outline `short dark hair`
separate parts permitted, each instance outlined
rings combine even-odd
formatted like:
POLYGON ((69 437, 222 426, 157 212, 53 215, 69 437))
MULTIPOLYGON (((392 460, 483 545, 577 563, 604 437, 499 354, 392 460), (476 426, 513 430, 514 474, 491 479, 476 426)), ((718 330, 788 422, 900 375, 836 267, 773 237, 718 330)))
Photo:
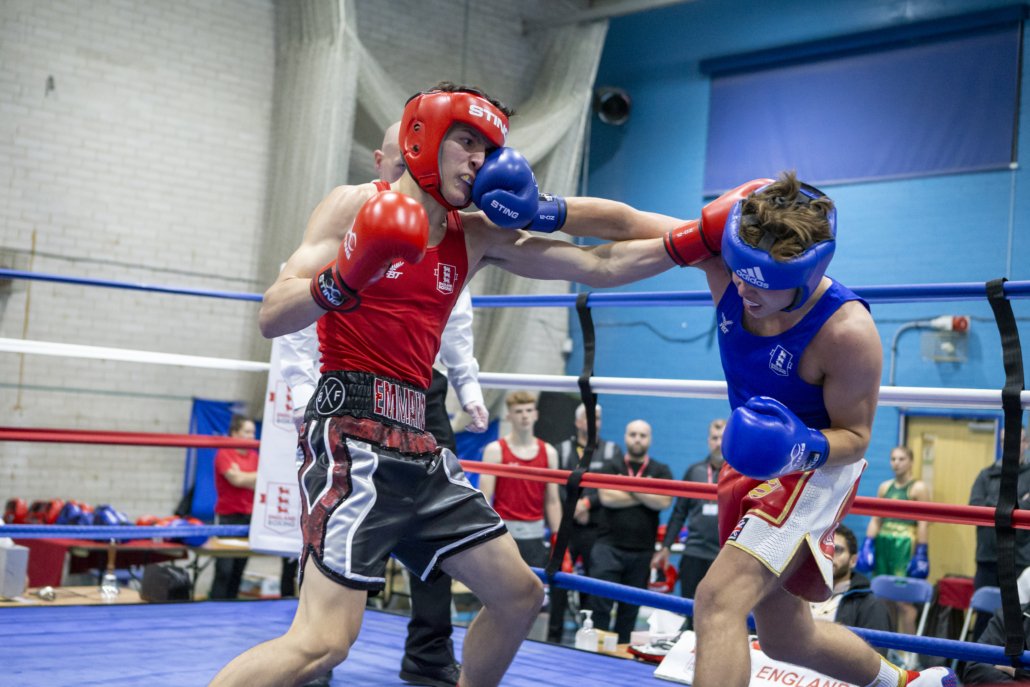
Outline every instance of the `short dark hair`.
POLYGON ((229 430, 231 436, 240 430, 246 422, 252 422, 248 417, 240 415, 234 415, 231 420, 229 430))
POLYGON ((843 524, 839 524, 836 529, 835 534, 840 534, 846 541, 849 555, 855 555, 858 551, 858 544, 856 536, 852 530, 843 524))
POLYGON ((793 170, 789 172, 782 172, 779 179, 759 192, 750 194, 742 203, 739 233, 741 239, 750 246, 757 247, 768 231, 776 240, 768 251, 776 261, 786 261, 803 253, 812 245, 833 238, 828 217, 834 206, 833 201, 826 197, 811 200, 806 204, 798 202, 801 184, 793 170))
POLYGON ((515 115, 516 111, 512 108, 508 108, 498 100, 491 97, 480 88, 460 85, 447 81, 441 81, 432 89, 447 92, 451 92, 470 91, 476 93, 485 99, 509 118, 515 115))

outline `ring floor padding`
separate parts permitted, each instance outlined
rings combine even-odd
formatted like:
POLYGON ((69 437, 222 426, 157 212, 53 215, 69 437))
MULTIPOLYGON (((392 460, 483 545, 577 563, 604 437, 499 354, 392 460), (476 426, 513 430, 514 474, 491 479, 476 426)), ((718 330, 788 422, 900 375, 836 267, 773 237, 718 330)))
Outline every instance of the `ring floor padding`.
MULTIPOLYGON (((53 687, 57 685, 147 687, 203 687, 234 657, 258 643, 280 636, 289 628, 297 606, 297 600, 246 602, 206 602, 160 605, 7 608, 0 610, 0 683, 6 687, 53 687)), ((506 687, 573 686, 607 687, 653 681, 654 666, 533 641, 525 641, 501 684, 506 687)), ((404 685, 398 675, 409 618, 371 610, 365 614, 362 630, 346 662, 334 670, 333 686, 383 685, 388 687, 404 685)), ((465 629, 455 627, 452 639, 459 660, 465 629)))

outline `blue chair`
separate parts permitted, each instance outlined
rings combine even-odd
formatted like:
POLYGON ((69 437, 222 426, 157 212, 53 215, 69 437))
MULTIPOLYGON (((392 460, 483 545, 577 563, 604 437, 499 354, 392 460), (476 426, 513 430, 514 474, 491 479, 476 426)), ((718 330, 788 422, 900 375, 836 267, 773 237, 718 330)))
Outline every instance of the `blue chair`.
MULTIPOLYGON (((1002 606, 1002 600, 1000 588, 992 586, 986 586, 976 590, 971 598, 970 605, 965 614, 964 623, 959 638, 960 641, 965 641, 971 622, 972 617, 974 610, 978 613, 984 612, 993 614, 996 609, 1002 606)), ((959 659, 955 659, 952 663, 952 669, 954 670, 959 659)))
POLYGON ((918 637, 923 633, 930 608, 930 602, 933 596, 933 586, 925 580, 903 577, 881 575, 874 578, 871 583, 872 594, 879 598, 899 602, 915 603, 924 605, 916 633, 918 637))

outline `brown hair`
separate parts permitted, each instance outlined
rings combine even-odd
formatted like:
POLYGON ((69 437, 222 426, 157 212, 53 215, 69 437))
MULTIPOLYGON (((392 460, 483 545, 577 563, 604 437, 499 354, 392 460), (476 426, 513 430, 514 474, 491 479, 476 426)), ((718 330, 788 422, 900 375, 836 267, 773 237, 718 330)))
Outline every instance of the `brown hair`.
POLYGON ((246 422, 250 422, 251 420, 245 416, 239 415, 234 415, 231 420, 230 425, 229 432, 231 436, 240 430, 246 422))
POLYGON ((513 108, 509 108, 504 105, 500 101, 489 96, 481 89, 477 87, 469 87, 455 84, 448 81, 442 81, 437 83, 432 90, 437 90, 446 92, 467 91, 475 92, 503 113, 507 117, 511 117, 517 113, 513 108))
POLYGON ((739 237, 751 247, 757 247, 767 232, 776 239, 768 251, 776 261, 786 261, 801 254, 814 244, 833 238, 828 218, 829 212, 834 208, 833 201, 826 197, 810 200, 807 205, 802 202, 808 198, 801 193, 801 202, 797 202, 801 185, 793 171, 782 172, 779 179, 758 193, 749 195, 742 204, 739 237))
POLYGON ((506 405, 509 409, 513 406, 527 404, 536 404, 536 399, 532 392, 523 390, 510 393, 506 399, 506 405))
POLYGON ((907 457, 910 461, 914 461, 914 453, 910 447, 902 445, 894 447, 891 451, 891 453, 898 450, 903 451, 907 457))

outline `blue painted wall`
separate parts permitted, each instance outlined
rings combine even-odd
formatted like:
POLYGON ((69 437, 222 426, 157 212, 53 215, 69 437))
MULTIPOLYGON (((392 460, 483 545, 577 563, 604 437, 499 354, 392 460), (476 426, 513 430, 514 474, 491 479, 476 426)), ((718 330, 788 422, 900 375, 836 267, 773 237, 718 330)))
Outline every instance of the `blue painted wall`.
MULTIPOLYGON (((643 209, 683 218, 699 217, 707 130, 709 83, 697 66, 702 59, 1021 3, 972 0, 837 0, 767 0, 755 3, 701 0, 612 20, 595 85, 623 87, 634 100, 631 122, 613 128, 593 119, 588 194, 619 200, 643 209)), ((1024 170, 825 187, 839 208, 839 248, 828 273, 849 286, 982 281, 1003 276, 1016 280, 1030 280, 1030 188, 1024 170), (1007 274, 1010 222, 1012 227, 1011 272, 1007 274)), ((707 333, 714 325, 713 307, 594 310, 597 338, 596 374, 607 376, 723 380, 716 340, 707 333), (669 339, 697 339, 689 342, 667 341, 639 323, 646 323, 669 339)), ((987 303, 880 304, 873 309, 885 351, 883 384, 887 383, 891 338, 902 322, 945 314, 972 314, 969 361, 962 365, 921 360, 917 330, 901 336, 896 383, 901 386, 1000 388, 1004 383, 999 336, 987 303)), ((710 420, 728 415, 728 402, 607 395, 600 398, 605 410, 603 437, 622 443, 621 430, 631 419, 647 419, 654 427, 653 457, 669 464, 678 478, 690 463, 706 456, 706 431, 710 420)), ((898 410, 882 407, 877 414, 860 495, 875 495, 877 484, 891 477, 887 455, 898 439, 898 410)), ((677 269, 622 289, 629 291, 706 290, 700 270, 677 269)), ((1023 64, 1021 131, 1030 133, 1030 50, 1023 64)), ((570 323, 576 348, 568 363, 568 373, 578 375, 582 365, 580 330, 573 312, 570 323)), ((1030 145, 1024 132, 1019 145, 1019 159, 1030 164, 1030 145)), ((850 515, 848 523, 861 537, 868 519, 850 515)), ((1030 303, 1015 302, 1016 317, 1030 318, 1030 303)), ((1030 370, 1030 341, 1024 344, 1024 365, 1030 370)), ((1028 340, 1026 322, 1020 322, 1021 332, 1028 340)))

